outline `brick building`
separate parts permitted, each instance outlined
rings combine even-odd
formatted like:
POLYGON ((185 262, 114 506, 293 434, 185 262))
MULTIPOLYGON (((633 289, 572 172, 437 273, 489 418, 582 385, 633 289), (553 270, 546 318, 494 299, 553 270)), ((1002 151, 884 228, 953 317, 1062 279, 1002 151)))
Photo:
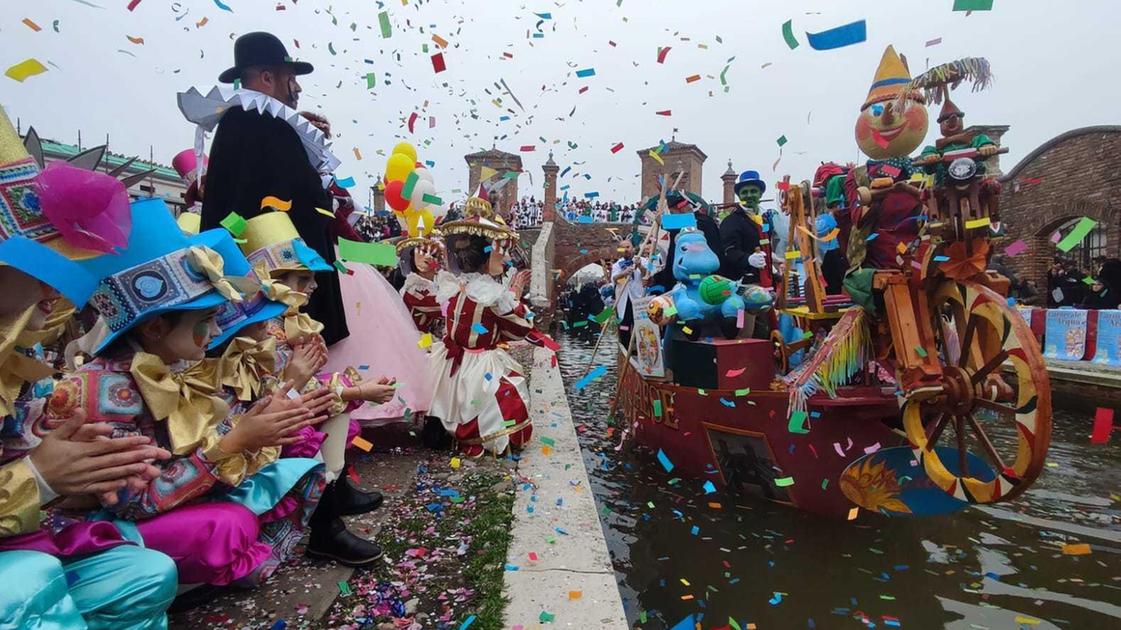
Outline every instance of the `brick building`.
POLYGON ((643 149, 637 152, 641 162, 641 200, 645 200, 652 196, 657 195, 660 188, 656 179, 664 173, 670 186, 677 180, 677 188, 702 196, 702 168, 707 155, 696 146, 672 140, 666 144, 667 150, 659 156, 664 164, 659 164, 649 153, 658 150, 658 146, 643 149))
POLYGON ((517 176, 510 173, 522 173, 522 161, 519 155, 503 151, 493 148, 473 153, 463 156, 469 168, 468 194, 472 195, 477 191, 481 180, 486 181, 492 204, 503 216, 507 216, 511 207, 518 199, 518 183, 517 176), (486 178, 482 178, 483 168, 489 169, 486 178))
POLYGON ((1051 260, 1057 255, 1075 263, 1081 271, 1089 271, 1094 256, 1121 257, 1121 126, 1091 126, 1068 131, 1042 144, 1002 176, 1001 217, 1007 228, 1006 245, 1022 239, 1030 246, 1026 253, 1008 258, 1009 265, 1042 288, 1046 288, 1046 273, 1051 260), (1056 230, 1065 235, 1083 217, 1094 219, 1099 224, 1080 244, 1066 254, 1058 251, 1051 239, 1056 230))

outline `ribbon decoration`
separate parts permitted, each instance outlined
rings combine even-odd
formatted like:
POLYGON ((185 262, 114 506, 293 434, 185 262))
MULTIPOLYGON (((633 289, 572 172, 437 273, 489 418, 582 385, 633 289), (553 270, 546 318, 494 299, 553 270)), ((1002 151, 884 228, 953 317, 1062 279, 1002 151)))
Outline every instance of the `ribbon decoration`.
POLYGON ((242 401, 250 401, 260 396, 264 379, 274 374, 276 370, 276 339, 271 335, 260 341, 250 337, 238 336, 232 340, 220 360, 221 383, 233 389, 238 399, 242 401))
POLYGON ((188 252, 188 262, 196 272, 204 274, 208 279, 215 290, 224 297, 232 302, 239 303, 243 301, 242 293, 233 284, 230 278, 224 275, 223 270, 224 263, 220 254, 209 247, 203 246, 191 246, 188 252))
POLYGON ((158 356, 138 351, 134 356, 130 368, 130 373, 155 420, 167 422, 167 429, 173 453, 177 455, 186 455, 194 451, 229 413, 229 406, 215 395, 221 381, 219 362, 205 359, 180 372, 173 372, 158 356))

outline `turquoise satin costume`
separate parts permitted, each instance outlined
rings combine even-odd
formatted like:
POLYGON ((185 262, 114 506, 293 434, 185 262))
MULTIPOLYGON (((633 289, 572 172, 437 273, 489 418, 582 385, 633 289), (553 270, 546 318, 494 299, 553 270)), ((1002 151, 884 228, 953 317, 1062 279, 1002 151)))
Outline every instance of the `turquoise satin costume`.
POLYGON ((123 545, 103 552, 81 558, 59 560, 49 555, 33 551, 9 551, 0 553, 0 624, 0 630, 19 629, 66 630, 87 628, 111 630, 162 630, 167 628, 166 610, 176 594, 177 576, 174 563, 164 554, 130 545, 123 545))

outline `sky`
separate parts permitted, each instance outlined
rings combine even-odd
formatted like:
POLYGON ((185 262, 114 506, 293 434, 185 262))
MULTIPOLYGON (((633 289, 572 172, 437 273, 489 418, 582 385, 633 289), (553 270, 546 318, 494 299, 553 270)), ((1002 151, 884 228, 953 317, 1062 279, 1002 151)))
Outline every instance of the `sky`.
MULTIPOLYGON (((991 89, 973 94, 963 87, 953 96, 971 124, 1010 124, 1002 165, 1005 172, 1041 143, 1074 127, 1121 122, 1117 113, 1121 15, 1114 0, 996 0, 990 12, 952 12, 954 0, 568 0, 564 2, 497 0, 178 0, 142 0, 130 11, 130 0, 5 0, 0 29, 0 69, 34 57, 49 70, 20 82, 0 76, 0 105, 46 138, 75 143, 80 129, 86 147, 110 137, 111 151, 169 162, 175 153, 192 145, 194 130, 177 109, 175 94, 191 87, 209 88, 233 61, 233 37, 263 29, 280 36, 292 57, 315 64, 315 73, 300 79, 304 90, 299 105, 331 119, 340 178, 354 177, 359 200, 378 177, 393 146, 403 139, 416 145, 420 161, 431 160, 438 194, 448 202, 467 196, 464 154, 493 146, 522 156, 521 194, 542 194, 544 163, 550 151, 566 175, 560 182, 571 197, 597 191, 601 200, 638 201, 639 151, 671 138, 697 145, 707 154, 702 191, 707 200, 721 200, 721 176, 731 160, 736 171, 755 169, 768 181, 809 179, 820 161, 861 161, 852 130, 884 48, 890 44, 907 57, 913 73, 966 56, 988 58, 996 79, 991 89), (868 41, 831 51, 812 50, 804 35, 866 19, 868 41), (781 30, 788 19, 800 46, 789 49, 781 30), (383 39, 377 15, 386 10, 393 32, 383 39), (436 74, 430 56, 442 52, 448 69, 436 74), (657 63, 659 47, 668 47, 664 63, 657 63), (411 133, 406 124, 413 112, 419 115, 411 133), (377 85, 368 90, 366 75, 373 72, 377 85), (591 68, 595 76, 577 77, 576 71, 591 68), (432 35, 447 41, 447 49, 439 49, 432 35)), ((928 141, 937 136, 934 108, 928 141)))

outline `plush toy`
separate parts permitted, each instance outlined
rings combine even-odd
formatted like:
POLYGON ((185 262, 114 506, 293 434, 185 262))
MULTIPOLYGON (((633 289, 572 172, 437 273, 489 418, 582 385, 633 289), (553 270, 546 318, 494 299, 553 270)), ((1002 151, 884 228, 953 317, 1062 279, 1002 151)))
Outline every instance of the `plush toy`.
POLYGON ((734 338, 738 332, 737 323, 739 311, 746 308, 745 300, 738 294, 739 287, 738 283, 713 274, 719 267, 719 259, 708 245, 702 232, 687 227, 677 235, 672 256, 674 278, 678 281, 672 290, 653 299, 648 309, 650 320, 659 325, 669 324, 675 318, 683 324, 687 337, 697 338, 703 325, 719 317, 722 331, 726 338, 734 338))

